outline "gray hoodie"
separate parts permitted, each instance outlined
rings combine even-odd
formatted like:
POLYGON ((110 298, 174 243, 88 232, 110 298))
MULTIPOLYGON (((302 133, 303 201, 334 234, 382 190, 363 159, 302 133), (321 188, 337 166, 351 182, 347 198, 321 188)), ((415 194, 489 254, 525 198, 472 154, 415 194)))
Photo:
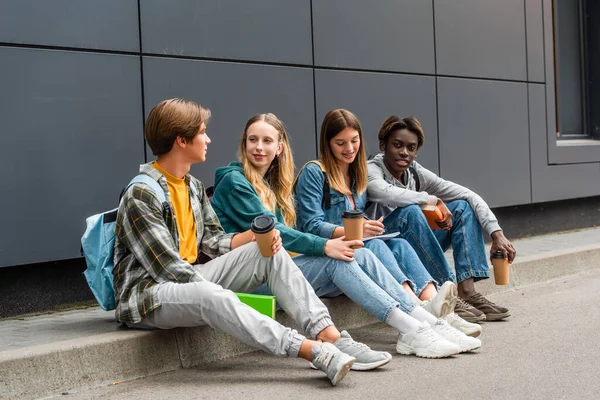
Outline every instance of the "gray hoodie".
POLYGON ((368 161, 368 181, 367 194, 369 202, 378 203, 367 209, 367 215, 371 218, 385 217, 399 207, 403 207, 414 204, 425 204, 429 202, 434 202, 438 198, 447 203, 456 200, 465 200, 469 202, 482 228, 489 234, 501 229, 496 217, 482 198, 471 190, 455 183, 443 179, 414 161, 412 165, 419 177, 420 188, 417 193, 415 180, 409 169, 403 175, 404 182, 397 180, 386 168, 383 161, 383 154, 379 154, 372 159, 368 161))

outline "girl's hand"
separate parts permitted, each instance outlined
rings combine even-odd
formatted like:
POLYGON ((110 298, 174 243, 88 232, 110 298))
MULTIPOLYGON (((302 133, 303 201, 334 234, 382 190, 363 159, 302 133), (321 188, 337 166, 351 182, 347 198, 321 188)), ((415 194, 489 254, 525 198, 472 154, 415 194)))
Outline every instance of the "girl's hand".
POLYGON ((282 240, 280 235, 280 231, 276 229, 274 229, 273 245, 272 246, 273 255, 275 255, 282 247, 282 240))
POLYGON ((325 244, 324 252, 326 256, 336 259, 350 262, 354 260, 354 249, 350 246, 363 246, 363 242, 359 240, 344 241, 345 237, 343 235, 342 237, 335 239, 328 240, 325 244))
POLYGON ((368 237, 377 236, 383 234, 385 230, 382 222, 384 217, 381 217, 377 220, 365 220, 363 227, 363 237, 368 237))

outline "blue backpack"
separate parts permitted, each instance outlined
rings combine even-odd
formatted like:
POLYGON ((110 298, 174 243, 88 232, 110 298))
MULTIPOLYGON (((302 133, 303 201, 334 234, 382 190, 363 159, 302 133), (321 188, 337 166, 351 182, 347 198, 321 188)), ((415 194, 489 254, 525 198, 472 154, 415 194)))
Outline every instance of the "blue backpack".
MULTIPOLYGON (((81 239, 82 251, 86 262, 87 268, 84 273, 89 286, 100 306, 107 311, 115 309, 116 305, 113 280, 115 232, 118 207, 115 209, 91 216, 86 219, 86 230, 81 239)), ((158 182, 145 174, 139 174, 132 179, 124 190, 123 194, 133 183, 146 183, 162 203, 167 202, 164 191, 158 182)))

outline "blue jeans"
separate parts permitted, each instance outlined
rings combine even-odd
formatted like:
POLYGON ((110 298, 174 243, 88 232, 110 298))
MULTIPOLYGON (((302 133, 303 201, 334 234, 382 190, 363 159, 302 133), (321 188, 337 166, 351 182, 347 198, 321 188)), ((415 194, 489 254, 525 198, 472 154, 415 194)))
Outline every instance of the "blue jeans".
POLYGON ((454 281, 461 282, 472 277, 476 281, 488 278, 490 275, 481 227, 469 203, 463 200, 456 200, 446 204, 453 217, 453 227, 449 230, 432 230, 428 225, 425 217, 418 205, 414 205, 398 208, 383 220, 387 232, 401 232, 401 236, 409 242, 433 278, 440 284, 446 281, 454 281), (444 252, 452 245, 456 272, 456 278, 445 257, 444 252))
POLYGON ((365 247, 371 250, 396 280, 401 284, 407 281, 416 295, 419 296, 424 288, 431 282, 436 283, 427 270, 410 244, 404 239, 395 238, 384 241, 377 239, 373 239, 365 242, 365 247))
MULTIPOLYGON (((394 278, 381 263, 373 253, 366 249, 356 249, 354 262, 347 262, 327 257, 310 256, 302 255, 294 257, 293 260, 319 297, 334 297, 344 294, 382 322, 386 322, 393 308, 398 307, 404 312, 409 313, 413 310, 417 303, 394 278)), ((260 294, 270 294, 268 288, 263 285, 253 293, 260 294)))

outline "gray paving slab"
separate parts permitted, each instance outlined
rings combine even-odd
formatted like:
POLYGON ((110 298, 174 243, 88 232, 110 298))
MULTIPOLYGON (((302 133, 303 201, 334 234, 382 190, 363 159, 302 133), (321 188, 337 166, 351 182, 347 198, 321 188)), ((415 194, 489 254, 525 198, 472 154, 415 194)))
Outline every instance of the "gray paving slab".
MULTIPOLYGON (((600 357, 600 348, 597 344, 600 316, 599 300, 600 270, 558 280, 551 283, 492 295, 491 300, 511 308, 513 315, 508 321, 483 324, 483 347, 477 352, 440 360, 431 360, 395 355, 391 363, 379 370, 368 372, 352 371, 337 387, 332 387, 321 372, 310 370, 304 360, 277 358, 260 353, 253 353, 190 369, 179 370, 152 377, 70 394, 65 398, 110 400, 128 398, 176 399, 220 399, 243 398, 247 400, 271 398, 284 399, 304 398, 309 399, 381 399, 416 398, 477 400, 498 399, 597 399, 600 388, 597 364, 600 357)), ((396 340, 395 331, 381 324, 350 330, 355 338, 381 350, 393 351, 396 340)))

